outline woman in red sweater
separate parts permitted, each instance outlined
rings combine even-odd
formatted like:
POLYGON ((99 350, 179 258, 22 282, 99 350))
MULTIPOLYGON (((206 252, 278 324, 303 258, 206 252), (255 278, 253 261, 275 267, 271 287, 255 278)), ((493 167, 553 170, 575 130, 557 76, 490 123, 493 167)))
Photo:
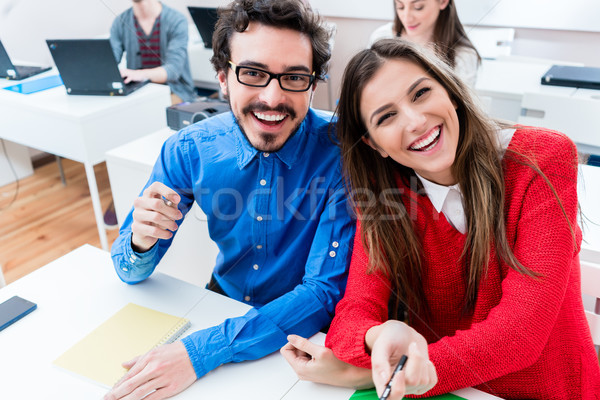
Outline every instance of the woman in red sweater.
POLYGON ((563 134, 543 129, 502 126, 482 114, 462 82, 434 57, 401 40, 385 40, 356 55, 346 67, 339 106, 338 132, 349 191, 359 220, 345 296, 338 306, 326 340, 327 350, 294 335, 281 351, 302 378, 345 386, 359 386, 374 382, 380 394, 401 354, 408 354, 407 372, 399 377, 394 399, 405 393, 436 395, 471 386, 506 399, 600 399, 600 369, 582 305, 579 259, 581 232, 577 224, 577 155, 575 145, 563 134), (408 371, 411 361, 419 366, 417 371, 408 371))

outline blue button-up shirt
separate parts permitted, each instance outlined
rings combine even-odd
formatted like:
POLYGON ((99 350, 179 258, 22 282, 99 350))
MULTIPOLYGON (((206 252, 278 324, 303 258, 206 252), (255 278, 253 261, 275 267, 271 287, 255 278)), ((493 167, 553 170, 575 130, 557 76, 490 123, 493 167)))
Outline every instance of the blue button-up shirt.
MULTIPOLYGON (((339 149, 330 139, 330 115, 310 109, 300 128, 277 153, 262 153, 253 148, 241 132, 231 113, 221 114, 188 127, 166 141, 147 185, 157 180, 177 191, 182 198, 179 208, 185 215, 195 200, 207 216, 210 236, 220 248, 213 274, 221 288, 231 297, 254 306, 245 316, 227 320, 218 326, 194 332, 183 340, 198 378, 224 363, 260 358, 280 348, 285 343, 287 334, 311 336, 330 322, 336 304, 343 295, 354 233, 354 224, 350 216, 343 184, 339 149)), ((122 226, 119 237, 111 249, 116 271, 122 280, 132 284, 144 280, 151 274, 173 240, 159 240, 153 248, 144 253, 133 252, 130 241, 132 217, 131 212, 122 226)))

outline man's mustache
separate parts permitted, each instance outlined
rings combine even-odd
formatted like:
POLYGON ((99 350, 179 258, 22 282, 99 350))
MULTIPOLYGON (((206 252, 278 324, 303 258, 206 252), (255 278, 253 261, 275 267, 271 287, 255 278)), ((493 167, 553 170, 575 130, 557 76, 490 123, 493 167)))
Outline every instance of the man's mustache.
POLYGON ((254 112, 276 112, 280 113, 289 114, 292 120, 296 118, 296 112, 289 106, 284 104, 280 104, 275 107, 270 107, 263 103, 252 103, 242 109, 242 113, 245 115, 254 112))

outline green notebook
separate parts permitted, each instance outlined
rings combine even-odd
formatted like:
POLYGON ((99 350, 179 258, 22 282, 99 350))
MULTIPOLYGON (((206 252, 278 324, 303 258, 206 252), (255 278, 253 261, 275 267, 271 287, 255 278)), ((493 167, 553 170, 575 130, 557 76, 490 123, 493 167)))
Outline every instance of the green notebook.
MULTIPOLYGON (((350 400, 378 400, 379 398, 376 393, 375 389, 368 389, 364 390, 358 390, 351 396, 350 400)), ((462 397, 449 393, 437 396, 427 398, 429 399, 434 400, 467 400, 462 397)))

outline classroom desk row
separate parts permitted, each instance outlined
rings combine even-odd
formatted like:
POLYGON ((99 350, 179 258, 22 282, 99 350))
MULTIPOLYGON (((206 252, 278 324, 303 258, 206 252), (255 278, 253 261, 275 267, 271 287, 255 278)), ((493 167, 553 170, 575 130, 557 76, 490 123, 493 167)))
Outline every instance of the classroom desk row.
POLYGON ((58 74, 55 69, 19 82, 0 80, 0 120, 2 124, 0 131, 0 138, 62 157, 71 159, 84 164, 102 249, 108 249, 107 237, 103 223, 103 214, 96 181, 93 166, 104 161, 106 151, 148 134, 166 126, 166 116, 165 109, 171 104, 169 87, 165 85, 149 84, 127 96, 89 96, 67 95, 64 85, 30 94, 15 93, 1 88, 58 74))
MULTIPOLYGON (((99 399, 107 392, 107 388, 52 365, 53 360, 128 303, 131 302, 163 312, 188 318, 192 324, 186 334, 220 323, 226 318, 245 314, 249 306, 156 271, 148 280, 136 285, 123 284, 116 276, 109 253, 91 246, 85 245, 41 268, 0 290, 0 301, 18 295, 38 304, 38 309, 0 332, 0 376, 1 380, 0 397, 13 400, 28 399, 99 399)), ((298 400, 347 400, 353 395, 353 390, 301 381, 278 351, 260 360, 224 365, 209 373, 175 398, 180 399, 231 399, 238 398, 262 400, 269 399, 298 400)), ((498 398, 468 387, 453 393, 466 399, 485 400, 498 398)), ((317 334, 311 340, 323 343, 324 334, 317 334)))
POLYGON ((531 58, 508 56, 492 60, 484 59, 479 71, 475 89, 491 116, 526 125, 545 127, 563 132, 576 142, 581 153, 600 154, 600 136, 598 129, 600 122, 600 90, 582 89, 571 87, 541 85, 541 77, 554 64, 578 65, 577 64, 531 58))

